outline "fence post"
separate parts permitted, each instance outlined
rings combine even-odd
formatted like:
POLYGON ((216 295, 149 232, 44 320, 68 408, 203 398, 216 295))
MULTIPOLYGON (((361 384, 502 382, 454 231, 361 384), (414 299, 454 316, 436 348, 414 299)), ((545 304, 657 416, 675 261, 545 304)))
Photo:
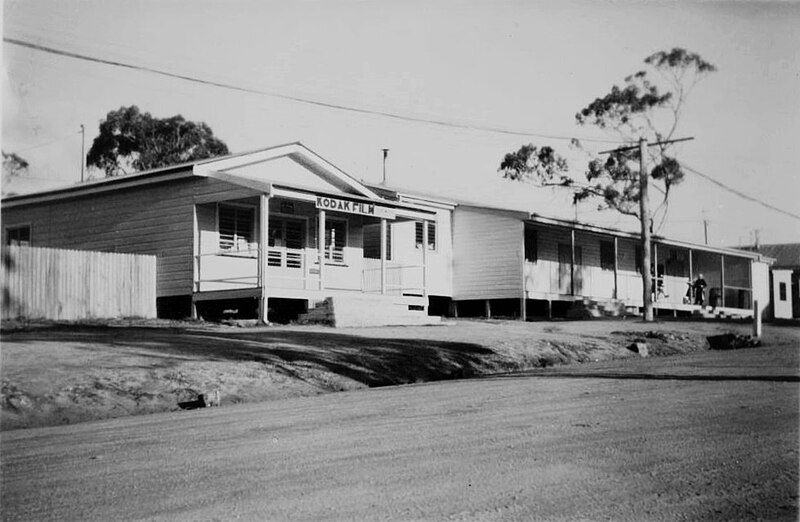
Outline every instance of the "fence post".
POLYGON ((386 218, 381 218, 380 225, 381 225, 380 232, 381 236, 380 243, 380 272, 381 282, 380 286, 382 295, 386 295, 386 271, 387 265, 386 261, 387 255, 387 238, 388 224, 386 218))
MULTIPOLYGON (((428 236, 429 224, 428 220, 423 220, 422 262, 422 282, 423 306, 425 312, 427 315, 428 307, 427 271, 428 259, 428 236)), ((401 295, 402 293, 402 287, 401 289, 401 295)))
POLYGON ((759 304, 758 300, 754 300, 753 305, 753 311, 754 315, 753 320, 753 337, 757 338, 761 338, 762 328, 762 321, 761 314, 759 308, 759 304))

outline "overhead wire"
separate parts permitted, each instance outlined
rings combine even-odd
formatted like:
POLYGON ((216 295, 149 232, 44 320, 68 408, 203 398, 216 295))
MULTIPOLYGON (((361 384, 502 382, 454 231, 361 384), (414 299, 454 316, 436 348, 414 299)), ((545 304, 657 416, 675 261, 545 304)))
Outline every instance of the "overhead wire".
MULTIPOLYGON (((272 97, 325 108, 385 117, 397 120, 470 130, 489 132, 510 135, 557 140, 580 141, 599 143, 618 143, 618 140, 608 140, 532 132, 492 126, 461 123, 450 120, 425 118, 386 111, 376 110, 328 102, 271 91, 241 86, 230 83, 215 81, 140 65, 86 55, 5 36, 2 41, 12 44, 51 54, 102 64, 134 70, 235 91, 272 97)), ((799 220, 800 215, 781 209, 728 186, 710 176, 683 164, 687 170, 740 197, 769 209, 799 220)), ((24 149, 21 152, 49 145, 67 138, 63 137, 56 140, 24 149)))
POLYGON ((74 137, 80 134, 80 131, 77 132, 68 134, 69 135, 63 135, 50 141, 42 143, 32 146, 16 151, 16 153, 20 154, 28 151, 40 148, 54 144, 74 137))
POLYGON ((495 126, 461 123, 451 120, 427 118, 386 111, 376 110, 328 102, 286 94, 279 92, 240 86, 231 83, 221 82, 136 64, 102 58, 60 49, 10 37, 4 37, 2 41, 15 45, 32 49, 43 52, 101 64, 146 72, 162 76, 235 91, 272 97, 325 108, 384 117, 402 121, 414 122, 446 127, 488 132, 517 136, 532 137, 555 140, 578 141, 598 143, 618 143, 618 140, 612 140, 593 138, 582 138, 571 136, 532 132, 495 126))
POLYGON ((800 220, 800 215, 788 211, 780 208, 749 195, 729 186, 722 182, 689 166, 682 162, 682 167, 688 171, 693 173, 721 188, 744 199, 760 205, 766 208, 793 218, 799 220, 800 220))

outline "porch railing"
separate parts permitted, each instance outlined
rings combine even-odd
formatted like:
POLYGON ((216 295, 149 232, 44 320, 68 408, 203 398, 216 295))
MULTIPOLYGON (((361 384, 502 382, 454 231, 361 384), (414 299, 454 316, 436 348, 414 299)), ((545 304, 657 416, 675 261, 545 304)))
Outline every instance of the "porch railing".
MULTIPOLYGON (((261 286, 260 275, 258 270, 260 249, 253 248, 234 251, 219 251, 195 256, 198 279, 195 283, 195 291, 206 291, 257 288, 261 286)), ((279 247, 269 247, 266 252, 267 274, 267 285, 275 288, 311 290, 320 289, 319 260, 317 251, 279 247)), ((360 263, 351 267, 341 263, 343 256, 341 251, 333 251, 327 260, 324 275, 324 288, 353 290, 369 293, 381 293, 381 276, 380 260, 364 259, 364 267, 359 274, 360 263)), ((392 295, 424 295, 423 265, 404 265, 387 262, 385 292, 392 295)))
MULTIPOLYGON (((424 295, 423 275, 424 265, 406 265, 390 264, 386 266, 386 282, 385 289, 387 294, 394 295, 424 295)), ((367 293, 381 293, 381 270, 380 266, 374 267, 368 267, 363 270, 363 291, 367 293)))
MULTIPOLYGON (((196 291, 247 288, 256 288, 262 285, 258 271, 258 259, 260 248, 234 251, 221 251, 195 256, 199 278, 195 285, 196 291)), ((306 252, 302 249, 293 249, 281 247, 268 247, 266 257, 268 276, 271 285, 282 288, 319 289, 319 267, 308 263, 306 252)))
POLYGON ((259 248, 254 248, 235 250, 224 250, 211 253, 202 254, 194 256, 197 276, 194 287, 195 291, 215 290, 237 288, 254 288, 259 286, 258 275, 258 262, 259 248))
POLYGON ((300 249, 278 248, 268 248, 268 267, 294 268, 301 269, 306 265, 305 260, 305 252, 300 249))

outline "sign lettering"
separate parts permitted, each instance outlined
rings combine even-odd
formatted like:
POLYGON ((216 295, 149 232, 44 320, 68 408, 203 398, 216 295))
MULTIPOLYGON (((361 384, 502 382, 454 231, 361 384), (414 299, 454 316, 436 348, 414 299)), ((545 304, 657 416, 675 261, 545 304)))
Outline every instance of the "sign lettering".
POLYGON ((376 205, 372 203, 343 200, 337 198, 318 196, 316 199, 316 208, 346 213, 376 217, 380 218, 395 219, 395 211, 389 208, 376 205))

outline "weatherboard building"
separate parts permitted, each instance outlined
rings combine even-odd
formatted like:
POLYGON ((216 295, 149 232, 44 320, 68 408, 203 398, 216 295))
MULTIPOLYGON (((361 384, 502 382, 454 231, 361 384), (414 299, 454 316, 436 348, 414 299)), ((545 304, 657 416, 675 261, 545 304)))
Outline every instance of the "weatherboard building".
MULTIPOLYGON (((440 315, 516 316, 523 319, 536 315, 559 315, 577 304, 593 309, 636 311, 642 305, 640 256, 636 235, 576 222, 555 220, 538 214, 452 201, 363 184, 299 142, 91 182, 65 188, 7 197, 2 204, 3 241, 35 246, 156 255, 157 259, 157 311, 161 317, 219 316, 226 311, 278 320, 300 318, 344 325, 415 324, 432 322, 440 315)), ((698 312, 699 307, 685 302, 688 281, 701 271, 709 284, 708 296, 716 314, 750 316, 754 299, 765 307, 769 298, 768 259, 757 253, 689 244, 656 237, 653 242, 653 261, 661 292, 656 296, 659 312, 673 314, 698 312)))

